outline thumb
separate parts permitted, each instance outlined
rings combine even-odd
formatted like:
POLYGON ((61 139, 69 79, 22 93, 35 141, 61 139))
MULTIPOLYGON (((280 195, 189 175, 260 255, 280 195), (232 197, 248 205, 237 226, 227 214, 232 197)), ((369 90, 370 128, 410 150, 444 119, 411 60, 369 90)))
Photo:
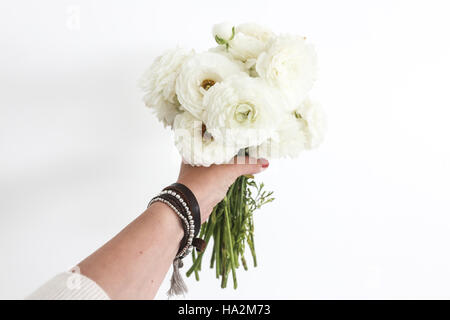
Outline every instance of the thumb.
POLYGON ((261 172, 267 169, 269 165, 269 161, 265 159, 262 158, 258 159, 247 157, 245 157, 245 162, 241 159, 237 158, 237 164, 233 165, 235 166, 236 173, 238 176, 245 175, 256 174, 261 172))

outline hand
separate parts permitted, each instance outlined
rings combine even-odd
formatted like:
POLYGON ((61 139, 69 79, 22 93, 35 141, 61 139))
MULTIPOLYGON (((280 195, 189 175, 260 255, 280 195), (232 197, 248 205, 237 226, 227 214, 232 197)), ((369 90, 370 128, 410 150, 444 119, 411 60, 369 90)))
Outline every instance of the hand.
POLYGON ((178 182, 187 186, 195 195, 199 203, 201 214, 201 222, 206 221, 215 206, 224 198, 229 187, 239 176, 249 174, 256 174, 264 170, 269 166, 269 162, 263 158, 257 160, 246 157, 242 164, 236 164, 234 160, 234 164, 212 165, 209 167, 196 167, 182 162, 179 175, 178 182))

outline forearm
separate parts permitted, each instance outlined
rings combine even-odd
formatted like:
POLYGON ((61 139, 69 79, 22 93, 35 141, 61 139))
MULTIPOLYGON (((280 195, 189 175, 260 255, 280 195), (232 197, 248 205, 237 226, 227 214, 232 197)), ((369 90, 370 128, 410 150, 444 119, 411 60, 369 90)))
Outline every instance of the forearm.
MULTIPOLYGON (((172 209, 163 203, 156 202, 135 220, 111 240, 79 264, 81 273, 94 281, 113 299, 152 299, 156 294, 178 251, 184 232, 182 221, 172 209)), ((259 173, 267 167, 269 162, 260 159, 253 164, 246 164, 223 165, 213 165, 209 167, 193 167, 186 164, 182 164, 178 181, 188 187, 194 194, 200 206, 201 223, 206 220, 214 206, 223 199, 229 187, 239 175, 259 173)))
POLYGON ((159 202, 155 203, 111 240, 79 264, 80 269, 82 274, 90 278, 100 285, 112 299, 152 299, 156 294, 178 250, 180 242, 183 236, 183 228, 180 220, 174 212, 166 205, 159 202))

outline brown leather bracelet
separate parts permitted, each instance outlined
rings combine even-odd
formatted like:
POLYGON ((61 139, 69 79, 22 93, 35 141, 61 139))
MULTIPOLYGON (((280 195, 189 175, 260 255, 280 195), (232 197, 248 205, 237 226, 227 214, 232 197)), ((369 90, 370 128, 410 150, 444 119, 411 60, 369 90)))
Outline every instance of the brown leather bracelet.
POLYGON ((192 191, 184 185, 180 183, 174 183, 163 190, 172 190, 180 194, 185 202, 187 203, 193 216, 194 222, 194 236, 197 236, 199 234, 201 226, 201 222, 200 207, 196 198, 192 191))

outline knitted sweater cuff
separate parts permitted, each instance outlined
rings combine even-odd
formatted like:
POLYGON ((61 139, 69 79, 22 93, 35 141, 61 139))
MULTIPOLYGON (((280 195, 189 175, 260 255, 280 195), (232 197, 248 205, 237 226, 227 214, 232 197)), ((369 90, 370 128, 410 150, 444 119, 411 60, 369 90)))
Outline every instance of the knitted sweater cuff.
POLYGON ((110 299, 101 287, 92 280, 85 276, 77 273, 67 272, 59 274, 47 282, 26 298, 26 300, 108 300, 110 299))

